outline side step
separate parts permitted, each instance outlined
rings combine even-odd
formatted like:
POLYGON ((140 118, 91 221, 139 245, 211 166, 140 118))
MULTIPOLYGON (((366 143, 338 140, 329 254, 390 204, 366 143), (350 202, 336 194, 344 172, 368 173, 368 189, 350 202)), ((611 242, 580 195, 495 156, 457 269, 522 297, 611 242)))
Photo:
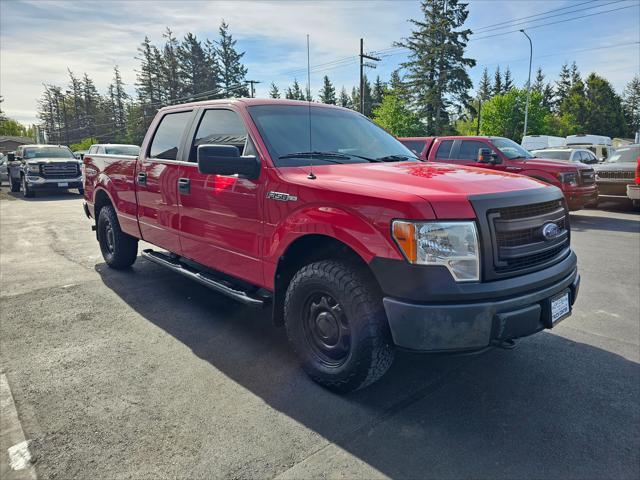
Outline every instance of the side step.
POLYGON ((246 292, 235 289, 217 279, 211 275, 194 270, 183 265, 168 255, 151 249, 142 250, 141 256, 150 261, 168 268, 184 276, 200 283, 219 293, 226 295, 249 306, 258 307, 264 306, 264 300, 250 295, 246 292))

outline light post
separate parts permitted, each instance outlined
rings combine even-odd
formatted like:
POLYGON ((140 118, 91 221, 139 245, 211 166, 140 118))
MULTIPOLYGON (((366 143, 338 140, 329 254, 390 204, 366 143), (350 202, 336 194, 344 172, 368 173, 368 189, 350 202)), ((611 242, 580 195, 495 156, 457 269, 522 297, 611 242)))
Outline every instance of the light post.
POLYGON ((530 47, 530 54, 529 69, 527 85, 527 93, 525 111, 524 128, 523 137, 527 135, 528 113, 529 106, 530 100, 530 92, 531 84, 530 82, 531 78, 532 56, 532 43, 531 39, 528 34, 522 29, 519 30, 526 36, 529 41, 530 47))

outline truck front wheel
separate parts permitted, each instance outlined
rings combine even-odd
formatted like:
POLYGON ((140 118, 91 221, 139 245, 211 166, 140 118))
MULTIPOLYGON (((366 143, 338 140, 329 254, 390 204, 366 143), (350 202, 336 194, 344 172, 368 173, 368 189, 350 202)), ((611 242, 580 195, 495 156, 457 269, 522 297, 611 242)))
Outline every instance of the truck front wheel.
POLYGON ((316 382, 334 391, 347 392, 366 387, 384 375, 394 360, 394 351, 381 297, 373 283, 360 268, 336 260, 325 260, 306 265, 295 274, 288 287, 285 300, 285 324, 288 336, 296 351, 307 374, 316 382))
POLYGON ((102 252, 103 257, 108 266, 115 269, 124 269, 130 266, 135 262, 137 255, 138 240, 122 231, 119 224, 115 210, 112 206, 108 205, 101 208, 98 220, 97 231, 99 244, 102 252))

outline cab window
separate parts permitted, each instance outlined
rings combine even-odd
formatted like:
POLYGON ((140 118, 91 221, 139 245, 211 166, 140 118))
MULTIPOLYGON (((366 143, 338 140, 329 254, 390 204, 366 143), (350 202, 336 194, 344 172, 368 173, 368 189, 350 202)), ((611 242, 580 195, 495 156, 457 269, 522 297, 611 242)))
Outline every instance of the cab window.
POLYGON ((158 126, 151 144, 149 151, 149 157, 153 158, 171 160, 176 160, 177 158, 179 147, 183 134, 186 125, 192 112, 187 110, 186 112, 170 113, 165 115, 158 126))
POLYGON ((484 148, 490 148, 487 144, 477 141, 473 141, 463 140, 461 144, 457 158, 463 160, 477 160, 478 154, 479 149, 484 148))
POLYGON ((247 131, 241 118, 236 112, 229 110, 219 109, 206 110, 201 120, 192 143, 189 158, 190 162, 197 162, 197 149, 199 145, 209 144, 216 145, 229 145, 237 147, 241 155, 255 155, 255 150, 248 139, 247 131))
POLYGON ((453 140, 443 140, 439 145, 435 156, 436 160, 448 160, 449 158, 453 143, 453 140))

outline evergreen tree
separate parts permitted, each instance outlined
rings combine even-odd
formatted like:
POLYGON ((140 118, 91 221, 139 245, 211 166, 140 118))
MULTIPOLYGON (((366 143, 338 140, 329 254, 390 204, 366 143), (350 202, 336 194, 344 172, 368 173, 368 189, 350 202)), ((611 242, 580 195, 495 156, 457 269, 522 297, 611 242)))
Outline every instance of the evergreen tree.
POLYGON ((161 77, 161 84, 164 98, 169 102, 173 102, 182 95, 181 73, 178 58, 178 50, 179 44, 177 39, 171 30, 167 27, 163 36, 166 40, 162 54, 162 60, 160 65, 161 77))
POLYGON ((305 94, 299 84, 296 78, 294 82, 292 86, 287 88, 285 94, 285 98, 295 100, 306 100, 305 94))
POLYGON ((373 107, 375 108, 381 105, 383 100, 384 95, 386 90, 386 86, 381 80, 379 75, 378 75, 373 85, 372 96, 373 107))
POLYGON ((335 89, 331 82, 329 78, 325 75, 323 79, 323 87, 320 92, 319 97, 321 102, 327 104, 336 104, 336 94, 335 89))
POLYGON ((281 98, 280 96, 280 92, 277 86, 274 82, 272 82, 270 88, 269 93, 269 97, 272 98, 277 99, 281 98))
POLYGON ((385 94, 381 105, 374 109, 374 121, 394 136, 404 137, 409 136, 418 136, 422 135, 424 131, 424 127, 417 114, 409 110, 406 104, 394 93, 389 92, 385 94))
POLYGON ((342 107, 348 108, 352 108, 351 100, 344 86, 341 89, 340 94, 338 100, 338 104, 342 107))
POLYGON ((411 36, 395 45, 407 48, 410 53, 407 61, 401 65, 407 70, 407 77, 414 105, 419 116, 424 123, 427 135, 437 135, 448 130, 450 123, 450 108, 455 107, 459 110, 469 103, 468 89, 473 86, 467 72, 468 68, 475 66, 475 60, 465 57, 464 53, 471 30, 462 28, 468 16, 467 4, 456 0, 422 0, 421 7, 424 18, 420 20, 409 20, 414 26, 411 36))
POLYGON ((123 136, 126 126, 126 103, 129 98, 124 89, 124 84, 117 64, 114 68, 114 73, 113 84, 108 88, 112 89, 113 126, 119 136, 123 136))
POLYGON ((241 62, 245 52, 237 52, 235 47, 236 43, 229 31, 229 25, 223 20, 220 26, 219 33, 220 37, 216 51, 218 62, 220 69, 220 81, 226 97, 249 97, 249 92, 246 83, 247 68, 241 62))
POLYGON ((571 73, 567 64, 568 63, 564 63, 561 68, 558 79, 556 82, 556 95, 554 101, 557 110, 561 109, 562 104, 568 95, 572 85, 571 77, 571 73))
POLYGON ((570 74, 570 78, 571 84, 572 86, 582 79, 581 78, 576 62, 574 61, 571 66, 570 74))
POLYGON ((533 92, 534 91, 535 91, 541 94, 543 93, 545 86, 545 75, 544 75, 541 67, 538 67, 536 73, 535 79, 531 87, 533 92))
MULTIPOLYGON (((371 118, 372 116, 372 108, 373 100, 371 95, 372 91, 371 85, 368 79, 365 74, 363 79, 364 89, 364 115, 371 118)), ((352 87, 352 93, 351 98, 352 108, 357 111, 360 111, 360 91, 359 87, 352 87)))
POLYGON ((82 82, 80 78, 76 77, 72 71, 68 68, 67 69, 70 80, 68 86, 67 97, 71 108, 70 109, 69 114, 71 118, 70 125, 74 132, 81 130, 84 122, 83 111, 82 82))
MULTIPOLYGON (((203 92, 209 92, 217 87, 217 83, 215 77, 215 71, 211 73, 211 65, 207 53, 200 42, 194 34, 188 33, 184 38, 177 51, 179 70, 179 75, 182 86, 182 96, 194 96, 203 92)), ((212 98, 208 95, 203 97, 198 97, 199 99, 212 98)))
POLYGON ((492 96, 492 87, 490 78, 488 73, 488 69, 485 67, 481 78, 478 87, 478 95, 480 99, 484 102, 488 101, 492 96))
POLYGON ((494 74, 493 95, 501 95, 503 92, 503 86, 502 77, 499 66, 497 66, 494 74))
POLYGON ((152 45, 148 37, 146 37, 138 49, 139 54, 136 58, 140 61, 140 68, 137 72, 136 86, 140 101, 151 105, 158 106, 163 100, 160 85, 160 66, 161 58, 156 47, 152 45))
POLYGON ((627 135, 633 138, 636 133, 640 132, 640 75, 636 75, 625 87, 623 95, 623 106, 627 127, 627 135))
POLYGON ((94 136, 96 132, 96 123, 100 101, 100 97, 93 81, 92 81, 85 72, 82 81, 82 88, 84 111, 85 124, 86 130, 84 134, 90 137, 94 136))
POLYGON ((503 88, 502 86, 502 92, 505 93, 509 91, 514 88, 514 84, 513 82, 512 75, 508 66, 507 65, 506 71, 505 69, 503 88))
POLYGON ((592 72, 587 78, 585 83, 586 87, 586 112, 582 124, 586 132, 606 132, 605 135, 612 137, 622 137, 627 133, 627 129, 621 99, 607 80, 592 72))

